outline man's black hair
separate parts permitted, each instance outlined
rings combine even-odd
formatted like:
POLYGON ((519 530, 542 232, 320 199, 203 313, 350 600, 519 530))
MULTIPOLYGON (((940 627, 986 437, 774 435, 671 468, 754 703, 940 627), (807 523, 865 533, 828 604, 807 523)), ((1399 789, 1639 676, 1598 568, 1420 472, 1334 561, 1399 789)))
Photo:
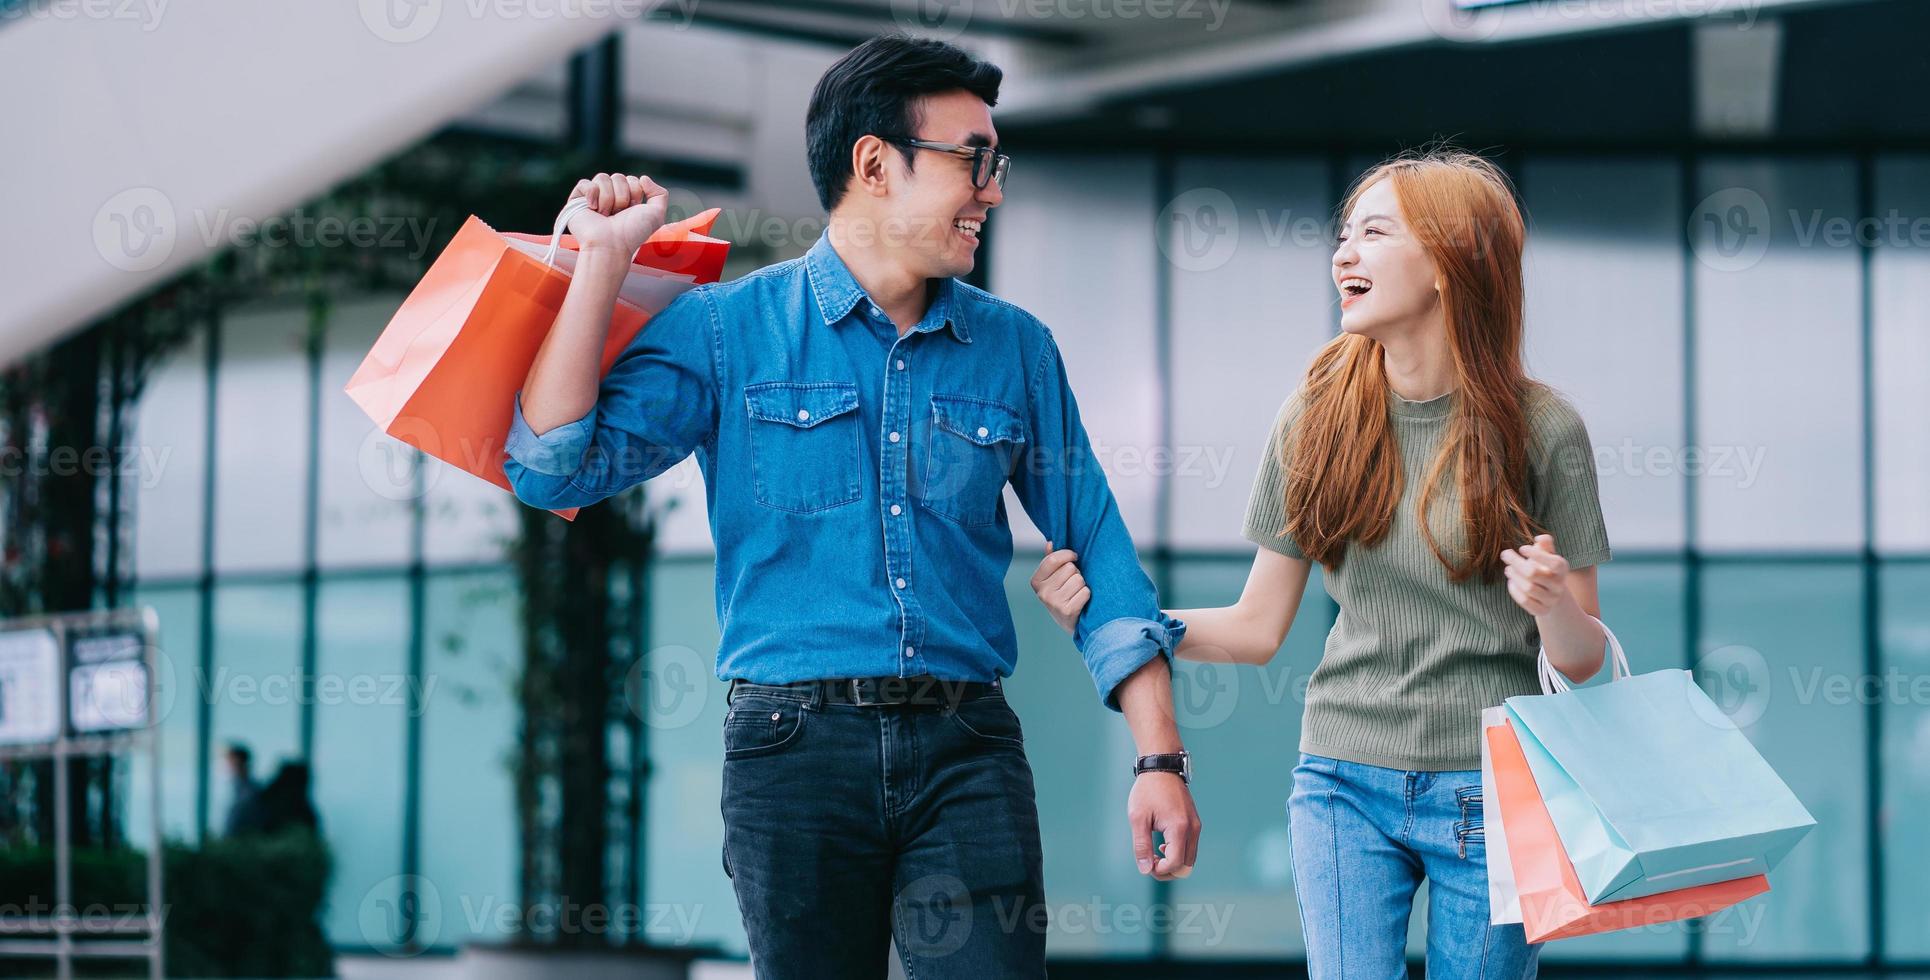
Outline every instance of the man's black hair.
MULTIPOLYGON (((807 153, 811 175, 822 205, 828 211, 838 206, 852 177, 851 154, 855 141, 868 134, 892 138, 915 137, 918 126, 917 100, 924 96, 963 88, 991 106, 995 105, 1003 71, 946 42, 892 34, 865 41, 826 70, 813 92, 806 118, 807 153)), ((910 167, 914 148, 900 146, 910 167)))

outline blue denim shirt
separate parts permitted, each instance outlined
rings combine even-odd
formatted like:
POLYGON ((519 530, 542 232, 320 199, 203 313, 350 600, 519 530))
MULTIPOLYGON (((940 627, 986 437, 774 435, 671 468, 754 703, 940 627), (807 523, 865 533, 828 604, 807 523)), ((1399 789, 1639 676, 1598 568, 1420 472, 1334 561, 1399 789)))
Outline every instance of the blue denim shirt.
POLYGON ((940 281, 925 318, 903 337, 853 278, 825 235, 803 256, 728 282, 694 288, 658 314, 617 358, 586 417, 536 436, 515 404, 504 472, 521 501, 544 509, 588 505, 655 476, 695 452, 705 480, 707 512, 716 548, 716 609, 722 631, 717 676, 770 684, 831 677, 934 675, 944 679, 988 681, 1016 669, 1016 638, 1004 584, 1014 551, 1002 491, 1008 481, 1035 524, 1058 546, 1075 549, 1092 595, 1073 636, 1106 706, 1119 711, 1115 686, 1155 656, 1171 656, 1186 626, 1162 612, 1084 431, 1055 340, 1039 320, 993 295, 951 279, 940 281))

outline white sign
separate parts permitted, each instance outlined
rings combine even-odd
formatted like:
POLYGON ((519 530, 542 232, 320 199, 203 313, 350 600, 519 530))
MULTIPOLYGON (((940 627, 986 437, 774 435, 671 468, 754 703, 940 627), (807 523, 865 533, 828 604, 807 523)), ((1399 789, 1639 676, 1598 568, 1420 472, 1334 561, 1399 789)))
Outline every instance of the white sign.
POLYGON ((43 628, 0 632, 0 744, 21 744, 53 741, 59 735, 60 647, 52 631, 43 628))
POLYGON ((141 728, 146 724, 148 695, 147 670, 144 662, 142 636, 131 633, 76 637, 72 642, 72 667, 70 673, 69 719, 74 731, 85 733, 141 728))

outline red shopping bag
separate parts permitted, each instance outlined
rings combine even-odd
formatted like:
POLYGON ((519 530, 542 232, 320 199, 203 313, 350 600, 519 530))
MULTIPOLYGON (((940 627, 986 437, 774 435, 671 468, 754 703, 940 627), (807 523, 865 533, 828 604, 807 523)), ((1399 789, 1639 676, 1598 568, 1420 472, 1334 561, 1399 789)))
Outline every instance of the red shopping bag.
MULTIPOLYGON (((553 236, 498 232, 471 215, 401 306, 344 389, 384 432, 458 468, 510 490, 502 465, 514 398, 561 307, 574 266, 576 241, 559 228, 553 236)), ((604 374, 653 314, 686 289, 720 278, 729 243, 706 236, 720 212, 713 209, 660 228, 638 251, 615 308, 601 362, 604 374)), ((554 511, 573 521, 577 508, 554 511)))
POLYGON ((1761 874, 1591 906, 1540 796, 1520 743, 1510 725, 1504 724, 1485 727, 1499 800, 1494 802, 1504 829, 1527 940, 1532 943, 1668 922, 1710 914, 1770 890, 1767 878, 1761 874))

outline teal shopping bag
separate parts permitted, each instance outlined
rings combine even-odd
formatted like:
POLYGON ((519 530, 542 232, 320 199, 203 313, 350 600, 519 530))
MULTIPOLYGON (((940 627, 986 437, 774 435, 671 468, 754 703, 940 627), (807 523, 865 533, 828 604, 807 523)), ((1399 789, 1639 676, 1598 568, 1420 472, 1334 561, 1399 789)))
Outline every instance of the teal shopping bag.
POLYGON ((1509 697, 1504 703, 1546 806, 1591 905, 1769 872, 1816 822, 1739 728, 1697 686, 1688 670, 1672 669, 1632 676, 1619 643, 1609 631, 1613 677, 1608 684, 1573 691, 1541 653, 1542 695, 1509 697))

